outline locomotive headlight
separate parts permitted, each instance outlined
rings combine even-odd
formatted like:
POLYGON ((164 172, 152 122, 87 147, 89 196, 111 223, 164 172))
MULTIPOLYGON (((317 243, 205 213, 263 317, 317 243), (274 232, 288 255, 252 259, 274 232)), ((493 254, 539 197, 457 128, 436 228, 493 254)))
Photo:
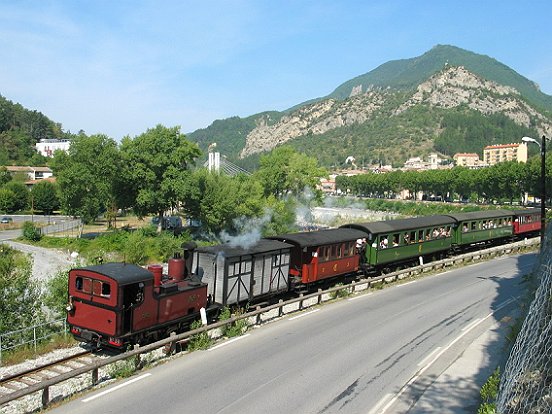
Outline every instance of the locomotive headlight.
POLYGON ((69 312, 73 311, 74 310, 73 299, 71 296, 69 299, 69 302, 66 307, 66 311, 69 312))

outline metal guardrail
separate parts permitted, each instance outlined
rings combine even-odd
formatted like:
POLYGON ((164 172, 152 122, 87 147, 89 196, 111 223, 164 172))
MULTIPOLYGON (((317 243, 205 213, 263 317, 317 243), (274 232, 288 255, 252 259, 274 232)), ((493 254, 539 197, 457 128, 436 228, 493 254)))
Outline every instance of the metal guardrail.
POLYGON ((65 319, 60 319, 13 331, 7 332, 0 334, 0 367, 2 362, 2 353, 19 347, 32 345, 36 351, 38 343, 54 335, 67 334, 67 327, 65 319), (57 325, 58 329, 54 329, 57 325))
POLYGON ((151 352, 168 345, 172 350, 177 343, 198 334, 214 330, 243 319, 253 320, 252 325, 258 325, 262 323, 262 315, 277 309, 279 318, 285 314, 303 310, 307 301, 307 307, 314 306, 322 303, 324 296, 333 301, 332 293, 345 289, 349 290, 351 293, 368 289, 373 285, 380 283, 387 283, 428 272, 471 261, 519 252, 527 248, 539 245, 539 238, 534 238, 506 245, 494 247, 479 251, 472 252, 394 272, 377 277, 358 281, 347 285, 335 286, 324 291, 320 289, 314 293, 306 295, 301 294, 296 298, 285 301, 281 300, 276 304, 261 308, 259 306, 253 311, 187 332, 169 337, 159 341, 116 356, 98 361, 89 366, 79 368, 43 382, 35 384, 25 388, 0 397, 0 405, 31 394, 42 391, 42 405, 45 409, 50 401, 49 391, 52 386, 84 374, 91 373, 93 386, 98 383, 98 372, 100 368, 126 359, 135 358, 135 367, 140 367, 141 361, 141 355, 151 352), (298 307, 285 313, 284 307, 297 303, 298 307))

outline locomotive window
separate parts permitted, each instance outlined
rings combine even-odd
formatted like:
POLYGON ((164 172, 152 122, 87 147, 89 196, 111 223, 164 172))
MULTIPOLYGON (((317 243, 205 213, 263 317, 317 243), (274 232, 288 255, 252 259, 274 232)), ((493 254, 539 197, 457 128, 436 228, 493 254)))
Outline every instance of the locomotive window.
POLYGON ((108 283, 102 283, 102 285, 101 296, 106 297, 110 297, 110 284, 108 283))
POLYGON ((88 278, 83 278, 83 284, 82 291, 89 294, 92 293, 92 280, 88 278))
POLYGON ((81 277, 76 277, 75 283, 75 287, 77 291, 82 291, 83 289, 83 278, 81 277))
POLYGON ((92 291, 93 295, 97 296, 101 296, 101 288, 102 282, 97 280, 93 280, 92 283, 92 291))

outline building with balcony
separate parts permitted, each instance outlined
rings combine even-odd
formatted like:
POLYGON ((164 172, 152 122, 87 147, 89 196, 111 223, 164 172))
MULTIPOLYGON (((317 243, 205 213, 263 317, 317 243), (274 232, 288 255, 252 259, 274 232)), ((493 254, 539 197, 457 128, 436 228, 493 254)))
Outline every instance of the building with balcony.
POLYGON ((494 165, 500 162, 511 161, 523 162, 523 163, 527 162, 528 155, 526 143, 510 143, 512 144, 491 145, 485 147, 483 151, 484 155, 484 160, 489 166, 494 165))

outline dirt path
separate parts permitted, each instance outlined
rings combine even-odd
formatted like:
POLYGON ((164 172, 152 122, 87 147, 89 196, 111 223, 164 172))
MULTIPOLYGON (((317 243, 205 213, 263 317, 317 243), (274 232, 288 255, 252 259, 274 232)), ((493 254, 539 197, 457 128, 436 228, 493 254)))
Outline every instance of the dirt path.
POLYGON ((75 264, 75 260, 71 258, 69 252, 53 249, 49 249, 11 241, 4 242, 15 249, 32 255, 33 263, 32 273, 34 278, 38 280, 45 281, 55 274, 57 271, 67 269, 75 264))

